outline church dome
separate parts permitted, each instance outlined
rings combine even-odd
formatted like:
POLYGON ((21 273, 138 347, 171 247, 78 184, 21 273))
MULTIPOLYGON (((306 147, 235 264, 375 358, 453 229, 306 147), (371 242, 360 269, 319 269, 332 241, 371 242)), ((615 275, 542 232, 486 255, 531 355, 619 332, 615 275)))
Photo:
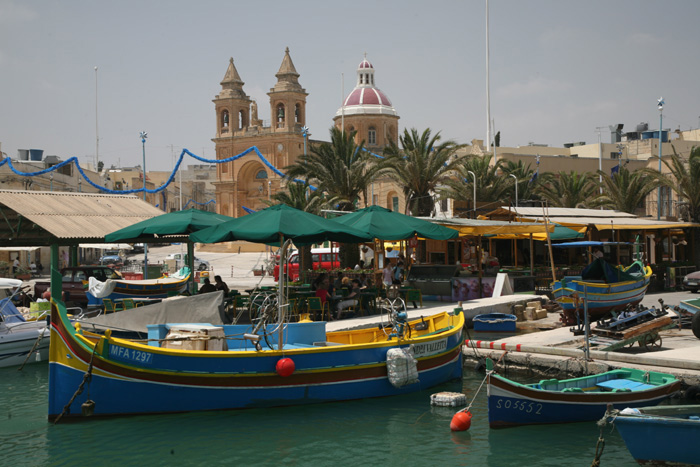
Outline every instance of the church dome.
POLYGON ((397 113, 388 97, 380 89, 375 86, 374 77, 374 67, 365 57, 358 67, 357 72, 357 82, 355 87, 345 99, 342 106, 336 113, 336 117, 343 115, 379 114, 396 116, 397 113))

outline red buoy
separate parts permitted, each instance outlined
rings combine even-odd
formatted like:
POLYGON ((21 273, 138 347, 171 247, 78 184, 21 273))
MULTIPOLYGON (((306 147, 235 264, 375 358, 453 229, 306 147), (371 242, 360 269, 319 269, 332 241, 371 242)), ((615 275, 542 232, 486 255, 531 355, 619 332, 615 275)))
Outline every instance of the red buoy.
POLYGON ((279 375, 283 377, 287 377, 293 374, 295 370, 295 365, 292 359, 288 358, 283 358, 277 361, 276 367, 276 371, 279 375))
POLYGON ((472 414, 469 412, 460 411, 455 414, 452 419, 450 425, 450 429, 453 431, 465 431, 469 429, 471 425, 472 414))

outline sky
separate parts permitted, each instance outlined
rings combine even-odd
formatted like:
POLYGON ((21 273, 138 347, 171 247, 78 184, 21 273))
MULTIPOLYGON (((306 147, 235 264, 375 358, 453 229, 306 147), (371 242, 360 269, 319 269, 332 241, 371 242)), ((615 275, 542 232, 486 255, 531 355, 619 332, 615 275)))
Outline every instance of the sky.
MULTIPOLYGON (((213 100, 219 91, 231 56, 250 96, 258 102, 260 119, 270 120, 268 95, 287 47, 307 93, 307 123, 313 139, 328 140, 332 120, 343 98, 355 85, 357 68, 365 53, 375 69, 375 83, 391 100, 400 117, 399 128, 439 131, 442 139, 464 143, 486 138, 486 0, 285 1, 75 0, 0 0, 0 142, 3 153, 17 159, 17 149, 41 149, 64 160, 76 155, 81 163, 94 163, 96 152, 106 166, 139 166, 144 158, 140 132, 147 131, 146 170, 171 170, 183 147, 204 158, 214 159, 215 114, 213 100)), ((697 33, 700 4, 697 0, 590 0, 586 1, 530 0, 493 0, 489 1, 490 107, 495 130, 501 132, 501 146, 521 146, 534 143, 560 147, 568 142, 598 143, 598 127, 603 127, 601 141, 610 142, 609 125, 624 123, 624 131, 632 131, 640 122, 648 122, 651 130, 659 127, 658 98, 664 97, 663 128, 688 130, 700 126, 700 94, 698 90, 700 37, 697 33)), ((197 160, 187 157, 184 164, 199 164, 197 160)))

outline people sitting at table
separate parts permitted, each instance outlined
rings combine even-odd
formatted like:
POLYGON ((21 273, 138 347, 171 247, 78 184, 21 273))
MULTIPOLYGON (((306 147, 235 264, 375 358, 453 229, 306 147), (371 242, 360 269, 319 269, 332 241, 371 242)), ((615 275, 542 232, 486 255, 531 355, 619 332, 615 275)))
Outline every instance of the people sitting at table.
POLYGON ((371 287, 371 280, 367 276, 365 273, 361 273, 359 277, 360 284, 362 289, 366 288, 371 287))
POLYGON ((342 288, 343 286, 343 279, 345 279, 344 273, 342 272, 338 272, 336 278, 336 279, 333 284, 334 288, 334 289, 338 290, 342 288))
POLYGON ((321 299, 322 304, 325 304, 328 299, 329 295, 329 291, 330 281, 328 277, 325 273, 322 273, 314 280, 311 287, 314 292, 315 296, 321 299))
POLYGON ((357 306, 360 292, 360 284, 358 279, 353 279, 351 285, 351 290, 349 294, 343 300, 339 302, 337 306, 337 310, 336 319, 340 319, 340 315, 344 309, 353 306, 357 306))
POLYGON ((198 293, 201 294, 206 293, 215 292, 217 289, 215 285, 211 284, 209 278, 204 278, 204 285, 202 285, 199 289, 198 293))
POLYGON ((217 275, 213 278, 215 278, 215 286, 216 290, 222 290, 224 293, 224 297, 228 296, 230 291, 228 285, 224 282, 223 281, 220 275, 217 275))

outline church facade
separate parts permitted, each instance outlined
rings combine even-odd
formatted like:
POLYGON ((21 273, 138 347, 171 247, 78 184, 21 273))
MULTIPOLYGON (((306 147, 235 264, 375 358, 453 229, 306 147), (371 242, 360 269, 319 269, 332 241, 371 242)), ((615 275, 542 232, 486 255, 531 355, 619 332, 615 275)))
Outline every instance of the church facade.
MULTIPOLYGON (((216 198, 217 210, 220 214, 237 217, 247 214, 245 208, 257 210, 267 207, 266 201, 285 188, 287 181, 282 175, 283 169, 294 162, 304 151, 304 128, 306 124, 306 98, 308 94, 299 82, 299 77, 287 48, 280 67, 276 75, 277 83, 268 91, 271 120, 267 126, 258 116, 257 102, 244 93, 242 80, 231 57, 227 70, 221 83, 221 92, 213 99, 216 117, 216 135, 214 139, 217 160, 227 159, 242 153, 253 146, 258 148, 262 157, 253 151, 232 161, 217 164, 216 198)), ((357 132, 357 143, 365 140, 365 148, 377 154, 391 142, 398 143, 398 115, 387 96, 375 86, 374 67, 366 58, 358 65, 356 86, 345 99, 333 119, 335 127, 357 132)), ((376 204, 400 211, 404 205, 400 191, 387 180, 378 180, 370 191, 372 199, 365 200, 367 205, 376 204)))

